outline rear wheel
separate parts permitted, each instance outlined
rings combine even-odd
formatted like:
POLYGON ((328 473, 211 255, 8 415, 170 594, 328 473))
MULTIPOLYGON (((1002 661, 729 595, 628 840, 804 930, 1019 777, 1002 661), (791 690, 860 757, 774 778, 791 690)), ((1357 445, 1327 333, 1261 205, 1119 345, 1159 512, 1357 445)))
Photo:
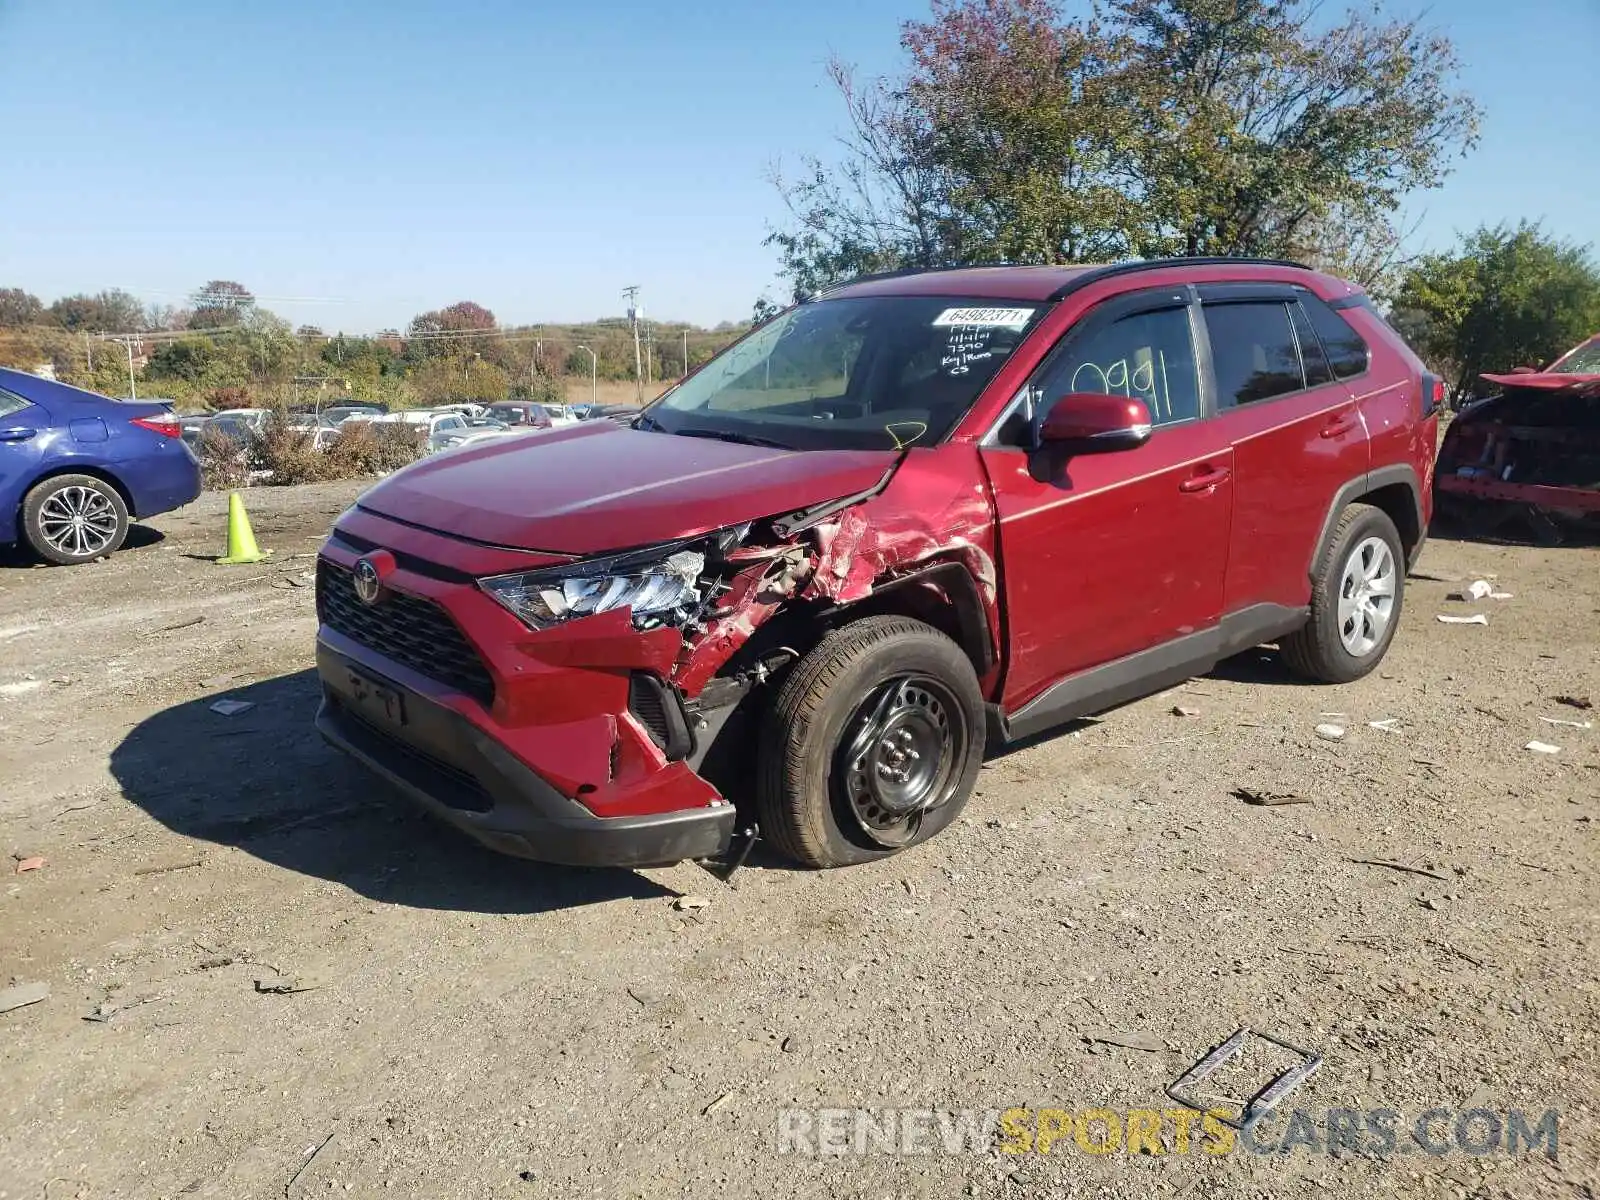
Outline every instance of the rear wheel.
POLYGON ((1322 554, 1313 581, 1311 615, 1306 625, 1281 642, 1281 658, 1295 673, 1319 682, 1344 683, 1366 676, 1382 660, 1394 636, 1402 611, 1406 558, 1392 518, 1374 506, 1354 503, 1343 512, 1322 554))
POLYGON ((42 558, 59 565, 77 565, 116 551, 126 538, 130 515, 118 491, 104 480, 90 475, 73 474, 53 477, 40 482, 27 494, 22 507, 23 531, 28 543, 42 558))
POLYGON ((887 616, 867 618, 829 633, 790 673, 768 714, 763 731, 757 809, 763 832, 783 853, 809 866, 823 868, 870 862, 927 840, 952 822, 968 801, 983 757, 983 704, 975 674, 966 654, 947 637, 914 619, 887 616))

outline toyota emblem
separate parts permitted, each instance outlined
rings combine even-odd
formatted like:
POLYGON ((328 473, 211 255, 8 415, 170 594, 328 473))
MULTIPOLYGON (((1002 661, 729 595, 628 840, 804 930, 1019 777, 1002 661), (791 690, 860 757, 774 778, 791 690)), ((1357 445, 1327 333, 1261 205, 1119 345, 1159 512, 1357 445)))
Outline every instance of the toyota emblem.
POLYGON ((359 599, 367 605, 374 605, 380 601, 382 594, 382 581, 376 564, 369 558, 361 558, 356 562, 353 574, 355 591, 359 599))

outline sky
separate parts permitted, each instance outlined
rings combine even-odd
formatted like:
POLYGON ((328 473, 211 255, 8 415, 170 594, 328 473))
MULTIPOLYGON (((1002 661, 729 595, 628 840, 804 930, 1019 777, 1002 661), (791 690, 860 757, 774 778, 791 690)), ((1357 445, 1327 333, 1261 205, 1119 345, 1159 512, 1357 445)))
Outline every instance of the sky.
MULTIPOLYGON (((597 6, 547 0, 275 0, 265 3, 141 0, 0 0, 0 120, 7 167, 0 195, 0 287, 20 286, 44 298, 119 286, 150 302, 177 304, 207 279, 237 279, 290 321, 355 332, 402 326, 416 313, 468 298, 492 308, 503 323, 584 320, 622 312, 621 288, 637 284, 647 316, 705 323, 746 318, 757 295, 775 289, 776 257, 761 241, 783 214, 770 169, 831 148, 845 118, 823 70, 833 54, 872 74, 898 69, 900 22, 926 16, 927 0, 758 0, 672 5, 620 0, 597 6)), ((1600 131, 1592 81, 1600 50, 1600 0, 1432 0, 1427 18, 1456 40, 1468 86, 1486 110, 1481 146, 1437 189, 1411 198, 1405 210, 1419 248, 1440 248, 1479 223, 1533 217, 1568 239, 1600 243, 1600 131)), ((1379 0, 1395 14, 1414 15, 1425 0, 1379 0)))

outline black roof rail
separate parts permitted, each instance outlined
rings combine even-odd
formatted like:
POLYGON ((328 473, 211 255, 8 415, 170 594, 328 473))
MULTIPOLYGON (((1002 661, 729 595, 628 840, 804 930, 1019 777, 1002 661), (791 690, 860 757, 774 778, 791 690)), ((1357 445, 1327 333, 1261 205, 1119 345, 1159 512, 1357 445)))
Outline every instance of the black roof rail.
POLYGON ((1104 278, 1150 270, 1189 266, 1251 265, 1313 270, 1305 264, 1292 260, 1247 256, 1198 256, 1136 260, 1106 265, 1080 264, 1024 264, 1004 262, 981 262, 935 267, 911 267, 862 275, 832 284, 812 294, 808 299, 815 299, 854 285, 924 274, 949 272, 972 269, 1013 268, 1078 268, 1083 272, 1060 287, 1047 298, 1051 301, 1058 301, 1081 287, 1104 278))
POLYGON ((910 267, 861 275, 833 283, 813 294, 813 298, 824 296, 840 289, 866 283, 923 274, 947 272, 974 269, 1013 268, 1028 265, 1001 261, 988 261, 958 264, 951 266, 923 267, 910 267))
POLYGON ((1138 260, 1091 268, 1064 284, 1048 297, 1049 302, 1059 301, 1078 289, 1105 278, 1151 270, 1190 266, 1213 266, 1244 265, 1284 267, 1305 270, 1312 270, 1305 264, 1291 260, 1243 256, 1197 256, 1138 260))

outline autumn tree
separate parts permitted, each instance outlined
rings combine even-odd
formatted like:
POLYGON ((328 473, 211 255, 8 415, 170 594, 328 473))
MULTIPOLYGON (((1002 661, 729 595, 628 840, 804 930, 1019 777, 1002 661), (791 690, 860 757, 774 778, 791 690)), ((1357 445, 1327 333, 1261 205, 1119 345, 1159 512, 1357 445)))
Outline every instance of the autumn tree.
POLYGON ((1483 227, 1463 237, 1452 251, 1422 257, 1407 274, 1394 304, 1393 321, 1430 363, 1450 378, 1457 399, 1472 392, 1483 372, 1504 372, 1520 366, 1542 366, 1595 332, 1600 332, 1600 268, 1587 247, 1556 239, 1536 224, 1524 222, 1516 226, 1483 227))
POLYGON ((1402 196, 1438 182, 1476 138, 1478 108, 1456 85, 1457 63, 1450 41, 1413 22, 1353 12, 1328 26, 1312 0, 1109 0, 1092 19, 1064 19, 1053 0, 935 0, 930 19, 902 26, 907 68, 899 78, 862 81, 839 63, 830 68, 849 120, 843 155, 837 163, 807 158, 798 177, 778 179, 790 219, 769 238, 798 291, 867 270, 985 261, 1070 262, 1170 255, 1305 253, 1356 223, 1381 247, 1402 196))

